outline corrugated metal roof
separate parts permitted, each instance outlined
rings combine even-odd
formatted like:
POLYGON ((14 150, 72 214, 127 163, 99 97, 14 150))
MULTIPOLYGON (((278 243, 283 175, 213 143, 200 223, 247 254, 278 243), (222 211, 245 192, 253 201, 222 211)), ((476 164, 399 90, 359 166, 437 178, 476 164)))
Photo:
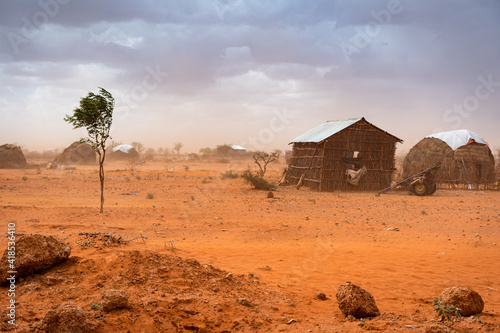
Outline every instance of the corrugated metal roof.
POLYGON ((309 142, 314 143, 318 143, 339 132, 354 124, 363 119, 362 117, 360 118, 353 118, 345 120, 331 121, 326 122, 317 126, 294 139, 289 144, 301 142, 302 143, 309 142))

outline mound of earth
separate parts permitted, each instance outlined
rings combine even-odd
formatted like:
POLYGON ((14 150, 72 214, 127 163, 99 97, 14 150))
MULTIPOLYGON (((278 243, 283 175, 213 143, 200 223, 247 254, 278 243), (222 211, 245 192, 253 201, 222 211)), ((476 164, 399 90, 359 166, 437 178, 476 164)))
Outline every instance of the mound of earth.
POLYGON ((20 147, 15 145, 9 144, 5 144, 0 147, 0 169, 13 169, 24 168, 26 165, 26 159, 20 147))
MULTIPOLYGON (((144 332, 146 328, 158 332, 193 331, 197 332, 274 331, 285 328, 295 321, 282 315, 295 305, 291 299, 280 292, 268 290, 253 276, 234 275, 209 265, 203 265, 193 259, 185 259, 148 250, 135 251, 117 251, 111 260, 101 259, 97 260, 74 257, 43 275, 31 275, 21 282, 19 288, 22 295, 37 302, 31 302, 26 306, 39 308, 37 312, 59 304, 71 301, 76 306, 84 310, 92 325, 97 325, 96 332, 144 332), (110 290, 119 290, 122 295, 128 295, 127 301, 111 312, 105 300, 110 290)), ((27 315, 26 320, 34 319, 27 315)))
POLYGON ((67 260, 71 252, 71 247, 65 241, 53 236, 44 236, 36 234, 34 235, 22 235, 18 237, 15 243, 15 258, 12 262, 8 247, 4 252, 0 262, 0 279, 1 283, 6 283, 9 276, 8 271, 17 271, 17 277, 25 276, 41 270, 49 268, 63 261, 67 260))
POLYGON ((55 161, 58 165, 63 165, 80 164, 78 165, 92 164, 96 163, 96 153, 90 144, 86 143, 74 142, 63 151, 61 155, 60 154, 55 161))

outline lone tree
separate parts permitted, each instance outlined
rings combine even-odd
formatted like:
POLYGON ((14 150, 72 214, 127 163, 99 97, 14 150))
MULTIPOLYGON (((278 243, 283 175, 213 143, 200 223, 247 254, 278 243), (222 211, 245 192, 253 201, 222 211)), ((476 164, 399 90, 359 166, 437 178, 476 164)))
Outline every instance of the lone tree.
POLYGON ((174 145, 174 146, 172 150, 177 152, 177 155, 181 154, 180 153, 181 148, 184 146, 181 142, 176 142, 174 145))
POLYGON ((267 165, 272 162, 278 160, 280 155, 281 155, 281 151, 277 149, 270 153, 259 151, 254 152, 253 156, 252 156, 255 162, 259 167, 260 169, 259 173, 261 177, 263 177, 267 170, 267 165))
POLYGON ((83 142, 88 142, 99 155, 99 173, 101 192, 101 198, 100 213, 103 213, 104 195, 104 168, 103 166, 106 154, 106 140, 110 137, 109 133, 112 122, 112 118, 114 106, 114 99, 110 93, 99 86, 100 92, 98 95, 91 92, 84 98, 80 99, 80 107, 74 109, 72 117, 68 115, 63 119, 68 123, 72 124, 74 129, 85 127, 88 133, 88 137, 80 140, 83 142))

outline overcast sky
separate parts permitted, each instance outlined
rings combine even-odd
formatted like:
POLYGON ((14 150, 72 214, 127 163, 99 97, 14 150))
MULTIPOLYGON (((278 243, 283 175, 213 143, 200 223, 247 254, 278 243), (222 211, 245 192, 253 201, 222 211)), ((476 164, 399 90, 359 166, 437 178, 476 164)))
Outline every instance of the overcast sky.
POLYGON ((16 143, 30 150, 65 147, 86 134, 85 130, 75 130, 63 120, 90 91, 97 93, 100 86, 108 90, 116 99, 114 118, 111 134, 114 140, 125 143, 140 141, 147 147, 172 147, 175 142, 183 142, 185 152, 197 152, 200 148, 226 144, 239 144, 251 149, 287 149, 291 140, 324 121, 364 116, 370 122, 405 141, 398 149, 405 152, 423 137, 434 132, 464 128, 476 132, 493 146, 500 146, 500 1, 370 0, 213 0, 143 1, 61 0, 43 0, 39 1, 1 0, 0 8, 0 143, 16 143))

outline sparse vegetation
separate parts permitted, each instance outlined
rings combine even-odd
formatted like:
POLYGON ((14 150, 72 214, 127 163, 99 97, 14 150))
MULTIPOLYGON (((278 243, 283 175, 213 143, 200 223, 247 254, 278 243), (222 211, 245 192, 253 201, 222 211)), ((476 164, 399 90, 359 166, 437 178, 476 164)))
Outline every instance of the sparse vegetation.
POLYGON ((102 303, 92 303, 90 309, 93 311, 100 311, 101 309, 102 303))
POLYGON ((240 175, 232 170, 229 170, 224 173, 221 173, 221 179, 235 179, 240 177, 240 175))
POLYGON ((148 199, 154 199, 154 194, 150 192, 149 192, 146 197, 148 199))
POLYGON ((254 173, 249 169, 242 173, 241 178, 242 178, 248 183, 252 185, 255 189, 272 190, 276 190, 278 186, 273 182, 269 182, 263 178, 260 174, 256 174, 254 173))
POLYGON ((459 312, 461 309, 453 305, 446 305, 442 303, 442 300, 437 297, 435 297, 433 301, 433 305, 435 308, 434 310, 438 315, 441 321, 450 320, 454 317, 457 318, 461 317, 461 316, 459 312))

